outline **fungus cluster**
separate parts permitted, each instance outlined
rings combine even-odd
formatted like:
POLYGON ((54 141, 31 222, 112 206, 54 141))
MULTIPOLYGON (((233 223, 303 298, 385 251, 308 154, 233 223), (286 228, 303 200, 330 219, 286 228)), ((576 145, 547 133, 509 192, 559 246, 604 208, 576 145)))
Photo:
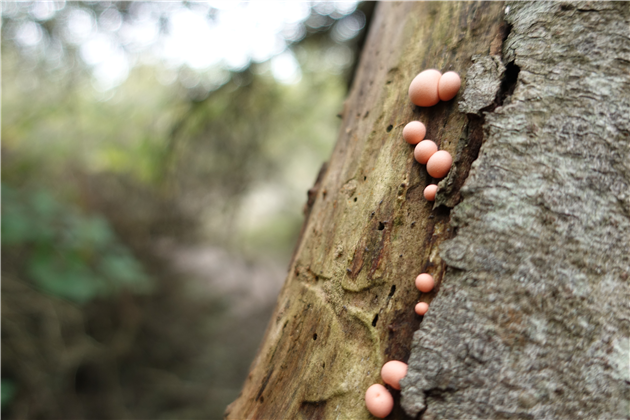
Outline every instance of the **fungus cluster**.
POLYGON ((436 105, 440 100, 445 101, 449 101, 455 97, 461 85, 461 80, 458 74, 452 71, 446 72, 443 76, 438 70, 430 69, 421 72, 413 79, 409 87, 409 99, 416 105, 422 107, 428 107, 436 105))
MULTIPOLYGON (((367 390, 365 396, 366 407, 372 415, 378 418, 384 418, 390 414, 393 408, 394 402, 393 397, 386 387, 380 384, 373 384, 367 390)), ((400 361, 392 360, 384 364, 381 370, 381 377, 384 383, 396 390, 401 390, 400 380, 406 376, 408 367, 406 363, 400 361)), ((416 288, 423 293, 427 293, 432 291, 435 285, 435 281, 431 275, 427 273, 422 273, 416 277, 415 282, 416 288)), ((429 305, 425 302, 419 302, 415 307, 415 312, 419 315, 423 315, 428 311, 429 305)))
MULTIPOLYGON (((415 282, 416 288, 420 291, 424 293, 428 293, 432 291, 435 285, 434 279, 431 275, 426 273, 422 273, 416 277, 415 282)), ((415 307, 415 312, 419 315, 424 315, 428 311, 429 307, 428 303, 424 302, 419 302, 415 307)))
MULTIPOLYGON (((420 107, 428 107, 436 105, 440 100, 449 101, 455 97, 461 85, 461 79, 457 73, 450 71, 442 75, 438 70, 431 69, 420 72, 411 82, 408 93, 411 102, 420 107)), ((415 146, 413 154, 416 161, 426 165, 427 173, 434 178, 442 178, 448 174, 453 162, 452 156, 446 150, 438 150, 437 144, 431 140, 425 140, 426 127, 421 121, 412 121, 403 128, 403 139, 408 143, 415 146)), ((380 384, 374 384, 366 390, 365 399, 366 406, 370 413, 378 418, 384 418, 391 413, 394 403, 393 397, 386 387, 380 384)), ((394 360, 384 364, 381 370, 381 377, 384 383, 396 390, 400 390, 400 380, 407 374, 407 364, 394 360)), ((415 278, 415 286, 421 293, 430 293, 435 286, 435 281, 429 273, 422 273, 415 278)), ((423 195, 427 201, 434 201, 438 188, 437 184, 431 184, 425 187, 423 195)), ((425 302, 418 302, 415 307, 416 314, 423 316, 429 310, 429 304, 425 302)))
MULTIPOLYGON (((428 107, 436 105, 440 100, 445 101, 449 101, 455 97, 461 85, 461 81, 460 76, 456 73, 451 71, 447 72, 443 75, 437 70, 433 69, 429 69, 418 74, 411 82, 408 93, 411 102, 420 107, 428 107)), ((405 140, 411 144, 416 144, 423 139, 426 133, 425 126, 421 123, 416 121, 407 125, 403 131, 403 136, 405 140)))
MULTIPOLYGON (((461 79, 457 73, 450 71, 442 75, 438 70, 430 69, 422 72, 413 79, 409 87, 409 97, 412 103, 421 107, 429 107, 437 104, 440 100, 447 101, 455 97, 461 85, 461 79)), ((424 124, 418 121, 412 121, 403 128, 403 137, 406 142, 415 146, 414 157, 419 163, 426 164, 427 173, 434 178, 442 178, 449 173, 453 160, 449 152, 442 150, 438 150, 437 144, 431 140, 425 140, 426 128, 424 124)), ((424 197, 429 201, 434 201, 437 191, 437 185, 431 184, 424 189, 424 197)))
MULTIPOLYGON (((365 396, 366 405, 371 414, 379 418, 384 418, 392 411, 394 403, 393 398, 389 391, 382 384, 373 384, 367 389, 365 396)), ((389 361, 382 366, 381 373, 381 378, 386 384, 397 390, 400 390, 400 380, 407 374, 407 364, 399 361, 389 361)))

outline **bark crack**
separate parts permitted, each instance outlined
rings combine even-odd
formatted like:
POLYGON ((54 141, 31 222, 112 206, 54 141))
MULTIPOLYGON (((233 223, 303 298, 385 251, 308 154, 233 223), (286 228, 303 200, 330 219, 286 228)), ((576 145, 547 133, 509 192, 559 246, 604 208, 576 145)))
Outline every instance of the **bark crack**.
MULTIPOLYGON (((486 121, 486 115, 493 112, 499 107, 508 102, 516 87, 520 71, 520 67, 514 63, 513 59, 506 63, 503 55, 473 56, 473 63, 467 73, 466 90, 459 105, 460 111, 466 113, 468 121, 458 144, 454 161, 453 168, 446 178, 439 183, 439 190, 435 200, 434 209, 443 206, 450 209, 456 206, 462 200, 461 191, 469 175, 473 162, 477 160, 484 140, 484 128, 486 121)), ((501 51, 512 30, 512 26, 506 23, 502 27, 501 51)))

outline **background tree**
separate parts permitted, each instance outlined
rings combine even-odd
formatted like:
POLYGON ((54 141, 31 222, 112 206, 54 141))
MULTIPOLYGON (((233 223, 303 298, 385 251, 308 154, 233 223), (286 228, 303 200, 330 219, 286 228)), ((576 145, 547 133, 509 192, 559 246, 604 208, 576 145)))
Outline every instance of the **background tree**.
POLYGON ((624 3, 464 2, 380 3, 343 114, 342 127, 334 152, 310 193, 303 233, 263 342, 239 398, 227 408, 226 418, 370 418, 362 399, 368 386, 379 381, 380 367, 390 359, 409 361, 409 373, 402 383, 402 407, 397 403, 391 418, 624 418, 628 417, 630 315, 628 308, 630 264, 630 85, 630 10, 624 3), (416 118, 426 123, 429 137, 455 157, 452 172, 442 181, 435 204, 422 199, 423 187, 432 181, 423 167, 414 162, 411 148, 400 139, 403 126, 416 118), (427 68, 458 71, 465 82, 456 99, 427 109, 411 106, 406 89, 416 73, 427 68), (412 281, 419 272, 431 272, 439 285, 433 293, 420 296, 412 281), (419 298, 432 304, 423 320, 412 309, 419 298))

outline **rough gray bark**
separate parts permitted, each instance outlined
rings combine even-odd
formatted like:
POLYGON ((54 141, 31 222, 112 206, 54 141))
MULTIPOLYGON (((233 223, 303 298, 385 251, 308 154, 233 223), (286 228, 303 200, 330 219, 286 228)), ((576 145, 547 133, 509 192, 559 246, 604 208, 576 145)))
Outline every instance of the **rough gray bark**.
MULTIPOLYGON (((630 5, 626 3, 531 3, 511 3, 505 18, 513 28, 503 47, 507 78, 521 68, 513 93, 502 106, 485 115, 484 143, 461 193, 463 200, 451 213, 451 226, 458 227, 454 238, 442 244, 441 255, 448 267, 440 289, 413 340, 408 376, 402 381, 402 405, 408 414, 426 419, 436 418, 616 419, 629 417, 630 253, 630 5)), ((477 62, 468 71, 467 89, 494 84, 475 83, 474 78, 494 79, 485 72, 472 71, 477 62)), ((469 100, 460 106, 464 112, 478 112, 469 100)))

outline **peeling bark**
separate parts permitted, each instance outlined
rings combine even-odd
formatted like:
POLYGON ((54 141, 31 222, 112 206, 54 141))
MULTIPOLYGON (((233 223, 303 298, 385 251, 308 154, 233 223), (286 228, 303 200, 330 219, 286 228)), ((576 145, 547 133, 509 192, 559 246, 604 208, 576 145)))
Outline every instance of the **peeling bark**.
MULTIPOLYGON (((262 418, 356 419, 371 418, 364 405, 365 389, 380 381, 380 367, 388 360, 410 361, 410 372, 403 382, 403 407, 409 415, 425 418, 601 418, 625 415, 628 388, 627 367, 629 244, 630 239, 628 58, 628 7, 614 3, 528 3, 511 5, 505 23, 503 2, 403 2, 378 5, 352 89, 344 108, 341 133, 328 165, 309 194, 304 228, 274 313, 240 397, 225 410, 227 419, 262 418), (413 149, 402 140, 403 125, 418 118, 427 125, 427 136, 454 156, 454 167, 441 183, 435 204, 425 201, 421 192, 433 180, 413 158, 413 149), (457 98, 427 109, 413 106, 406 97, 409 83, 417 73, 426 68, 458 71, 464 82, 457 98), (419 294, 413 282, 420 272, 432 273, 438 285, 431 294, 419 294), (432 304, 424 320, 412 311, 418 299, 432 304)), ((391 418, 407 418, 400 405, 400 392, 392 391, 396 404, 391 418)))

